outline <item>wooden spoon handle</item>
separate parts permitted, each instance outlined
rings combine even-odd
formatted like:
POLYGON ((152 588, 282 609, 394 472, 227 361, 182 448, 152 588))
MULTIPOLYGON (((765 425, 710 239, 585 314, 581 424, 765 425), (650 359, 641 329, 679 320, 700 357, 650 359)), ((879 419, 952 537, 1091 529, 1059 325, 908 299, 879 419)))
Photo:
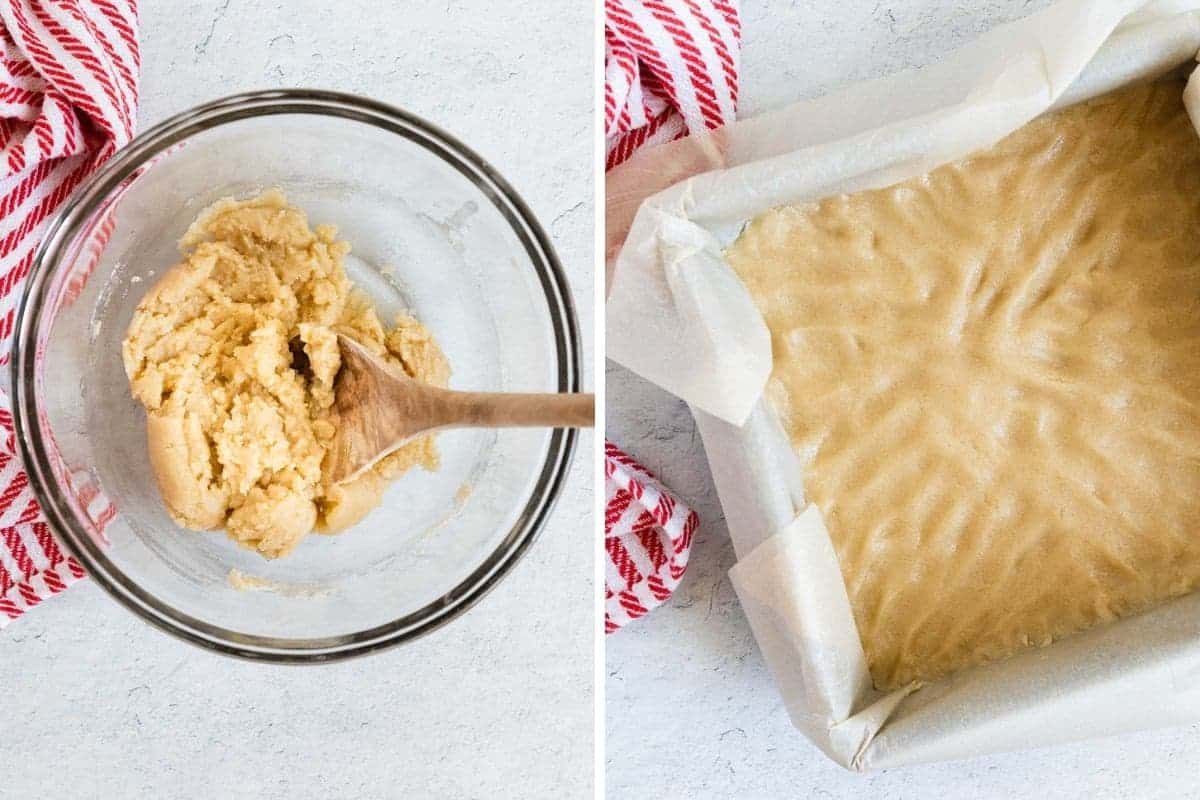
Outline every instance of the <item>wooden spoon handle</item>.
POLYGON ((593 394, 530 394, 445 391, 442 396, 442 411, 447 427, 593 427, 595 414, 593 394))

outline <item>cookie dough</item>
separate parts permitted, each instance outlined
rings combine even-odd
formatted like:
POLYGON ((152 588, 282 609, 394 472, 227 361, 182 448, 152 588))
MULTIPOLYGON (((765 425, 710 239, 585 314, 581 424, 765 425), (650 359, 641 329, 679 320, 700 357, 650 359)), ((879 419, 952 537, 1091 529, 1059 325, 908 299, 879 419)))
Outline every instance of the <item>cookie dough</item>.
POLYGON ((1152 607, 1200 585, 1200 139, 1184 111, 1182 81, 1170 80, 1123 90, 1036 120, 985 152, 887 188, 772 211, 753 222, 726 255, 752 293, 771 331, 775 365, 767 393, 804 462, 806 498, 818 505, 834 542, 874 681, 882 689, 929 680, 1152 607))
POLYGON ((377 505, 388 482, 414 466, 435 470, 439 459, 432 435, 405 445, 352 483, 332 485, 321 469, 338 420, 332 412, 334 378, 341 364, 335 333, 346 333, 403 368, 410 376, 441 387, 448 383, 449 363, 427 330, 414 318, 402 316, 386 330, 365 297, 353 289, 341 262, 350 248, 328 224, 311 228, 303 212, 287 203, 282 193, 272 190, 248 201, 220 200, 197 219, 181 241, 182 261, 162 277, 138 305, 123 344, 123 359, 133 395, 146 409, 149 456, 165 506, 178 525, 197 530, 224 528, 230 537, 270 558, 286 555, 311 530, 334 534, 354 524, 377 505))

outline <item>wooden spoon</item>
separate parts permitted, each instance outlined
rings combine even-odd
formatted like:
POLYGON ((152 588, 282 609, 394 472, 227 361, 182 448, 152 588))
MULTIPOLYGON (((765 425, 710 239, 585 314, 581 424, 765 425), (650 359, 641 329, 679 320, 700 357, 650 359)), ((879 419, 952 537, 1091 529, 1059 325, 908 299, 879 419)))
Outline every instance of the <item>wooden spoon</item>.
POLYGON ((592 427, 594 423, 594 394, 521 394, 454 391, 425 384, 408 376, 402 369, 389 364, 349 337, 337 334, 343 363, 336 377, 334 409, 339 423, 329 452, 331 481, 339 483, 354 479, 377 462, 413 438, 439 429, 469 427, 592 427))

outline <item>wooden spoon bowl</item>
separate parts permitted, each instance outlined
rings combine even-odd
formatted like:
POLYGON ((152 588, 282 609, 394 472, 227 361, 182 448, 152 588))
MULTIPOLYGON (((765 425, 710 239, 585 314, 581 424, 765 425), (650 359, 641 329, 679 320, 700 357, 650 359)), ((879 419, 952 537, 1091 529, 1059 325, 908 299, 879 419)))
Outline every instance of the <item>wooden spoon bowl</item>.
POLYGON ((349 337, 338 334, 342 363, 334 384, 334 409, 339 421, 329 454, 329 476, 336 484, 351 480, 413 438, 441 429, 471 427, 498 428, 515 427, 591 428, 594 424, 594 394, 535 394, 468 392, 440 388, 417 381, 349 337))

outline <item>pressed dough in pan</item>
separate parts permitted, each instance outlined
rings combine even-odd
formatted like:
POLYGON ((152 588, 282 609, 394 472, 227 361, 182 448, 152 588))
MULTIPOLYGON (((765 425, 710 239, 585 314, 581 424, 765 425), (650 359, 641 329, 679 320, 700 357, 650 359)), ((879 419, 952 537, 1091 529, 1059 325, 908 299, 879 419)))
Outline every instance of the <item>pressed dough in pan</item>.
POLYGON ((287 203, 281 192, 272 191, 246 201, 223 200, 210 208, 193 224, 180 244, 184 257, 140 301, 124 341, 123 356, 133 395, 146 409, 149 456, 166 509, 179 525, 198 530, 223 527, 232 538, 270 558, 286 555, 309 531, 338 532, 354 524, 378 504, 388 482, 414 466, 435 469, 439 459, 432 435, 404 445, 353 482, 335 485, 323 474, 322 463, 338 422, 332 411, 334 378, 341 364, 336 332, 346 333, 420 380, 445 387, 450 373, 446 359, 426 329, 414 318, 402 315, 393 328, 385 329, 365 297, 355 291, 341 264, 350 245, 336 239, 333 226, 310 227, 303 212, 287 203), (307 375, 293 368, 297 344, 308 361, 307 375))
POLYGON ((804 462, 806 497, 820 508, 836 549, 874 681, 882 689, 939 677, 1154 606, 1200 585, 1200 141, 1181 104, 1183 82, 1170 80, 1123 90, 1036 120, 984 152, 888 188, 771 211, 751 223, 726 256, 754 297, 771 331, 775 364, 767 393, 804 462))

